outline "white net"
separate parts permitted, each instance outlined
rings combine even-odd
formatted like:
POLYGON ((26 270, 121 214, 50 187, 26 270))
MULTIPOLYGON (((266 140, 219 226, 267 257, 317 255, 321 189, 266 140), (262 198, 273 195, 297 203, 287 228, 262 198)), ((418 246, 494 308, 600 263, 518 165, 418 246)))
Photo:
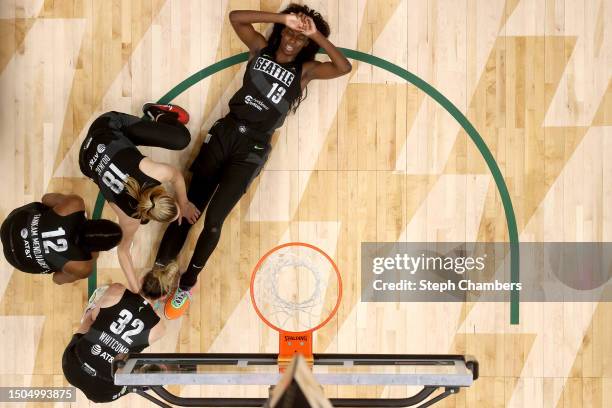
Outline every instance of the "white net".
POLYGON ((332 313, 338 299, 338 278, 331 262, 320 252, 312 248, 300 245, 291 245, 276 250, 264 259, 256 273, 253 285, 253 292, 254 300, 261 313, 269 323, 284 331, 299 332, 306 331, 319 325, 332 313))

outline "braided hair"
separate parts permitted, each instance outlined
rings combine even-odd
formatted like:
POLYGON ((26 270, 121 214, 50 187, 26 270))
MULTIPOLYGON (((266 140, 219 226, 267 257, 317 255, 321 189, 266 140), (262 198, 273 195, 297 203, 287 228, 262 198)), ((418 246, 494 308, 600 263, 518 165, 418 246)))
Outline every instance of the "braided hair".
POLYGON ((109 220, 103 219, 98 219, 96 220, 88 220, 87 219, 78 233, 77 244, 83 249, 92 252, 107 251, 118 245, 122 238, 122 231, 119 225, 109 220))

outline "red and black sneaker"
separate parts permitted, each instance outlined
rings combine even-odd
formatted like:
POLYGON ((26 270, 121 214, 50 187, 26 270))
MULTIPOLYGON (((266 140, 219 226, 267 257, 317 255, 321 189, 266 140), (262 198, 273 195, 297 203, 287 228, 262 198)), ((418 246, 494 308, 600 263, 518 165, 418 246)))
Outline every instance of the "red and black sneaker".
POLYGON ((177 121, 185 125, 189 122, 190 117, 188 112, 180 106, 171 104, 164 104, 146 103, 143 107, 143 113, 151 117, 151 119, 157 121, 158 115, 169 114, 175 116, 177 121))

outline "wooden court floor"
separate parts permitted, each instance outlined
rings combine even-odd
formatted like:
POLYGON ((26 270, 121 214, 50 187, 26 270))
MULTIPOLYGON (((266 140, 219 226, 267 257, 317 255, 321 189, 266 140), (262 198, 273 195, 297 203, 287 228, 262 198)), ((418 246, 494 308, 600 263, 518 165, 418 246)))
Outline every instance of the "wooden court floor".
MULTIPOLYGON (((354 353, 455 353, 475 355, 481 364, 481 377, 473 387, 441 403, 440 407, 604 408, 612 406, 612 306, 608 303, 522 303, 520 325, 510 325, 509 304, 365 303, 360 299, 360 242, 373 241, 507 241, 508 231, 499 194, 483 158, 454 118, 416 87, 381 69, 355 61, 351 75, 335 80, 310 84, 306 101, 275 135, 273 152, 265 169, 227 219, 218 248, 201 275, 189 315, 169 325, 168 335, 152 349, 167 352, 274 352, 277 346, 277 336, 257 319, 248 298, 250 271, 262 254, 279 243, 300 240, 320 246, 336 260, 346 288, 337 317, 315 335, 315 351, 354 353)), ((416 74, 445 95, 480 132, 504 175, 514 205, 520 241, 611 241, 612 230, 612 0, 315 0, 306 3, 323 13, 331 25, 331 40, 338 46, 374 54, 416 74)), ((142 103, 158 99, 186 77, 213 63, 245 50, 228 23, 229 10, 247 8, 278 11, 288 3, 277 0, 1 0, 0 5, 0 168, 3 191, 0 195, 0 219, 24 203, 37 200, 46 192, 74 192, 84 196, 91 213, 98 190, 78 172, 77 151, 89 125, 100 113, 115 110, 139 114, 142 103)), ((58 288, 49 277, 20 274, 1 259, 0 264, 0 386, 62 386, 61 355, 80 318, 87 296, 86 280, 58 288)), ((144 154, 185 168, 198 150, 210 125, 227 112, 227 102, 242 81, 243 64, 225 70, 191 87, 174 101, 190 111, 192 144, 179 153, 144 147, 144 154)), ((153 222, 138 233, 133 250, 135 264, 141 272, 152 264, 163 227, 153 222)), ((99 257, 98 284, 125 280, 113 251, 99 257)), ((328 389, 329 396, 400 396, 405 390, 380 387, 373 389, 328 389)), ((215 392, 236 396, 266 394, 266 390, 241 387, 228 390, 172 387, 185 395, 215 392)), ((119 407, 148 406, 138 396, 128 396, 111 405, 119 407)), ((185 264, 194 244, 193 235, 180 258, 185 264)), ((81 393, 75 406, 89 405, 81 393)), ((114 218, 108 207, 102 216, 114 218)))

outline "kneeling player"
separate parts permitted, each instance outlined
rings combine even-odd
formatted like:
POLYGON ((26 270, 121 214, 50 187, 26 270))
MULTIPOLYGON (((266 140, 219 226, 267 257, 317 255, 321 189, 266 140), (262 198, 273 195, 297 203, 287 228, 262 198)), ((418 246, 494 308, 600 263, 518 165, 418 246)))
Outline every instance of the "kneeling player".
POLYGON ((156 300, 165 297, 176 284, 178 277, 178 266, 173 263, 163 268, 154 268, 143 277, 140 293, 133 293, 117 282, 111 285, 86 313, 81 325, 64 352, 62 362, 63 372, 69 383, 78 388, 93 402, 110 402, 128 393, 126 387, 114 385, 112 374, 112 361, 119 353, 140 352, 164 335, 165 327, 152 306, 156 300))
POLYGON ((41 274, 53 273, 53 281, 58 284, 64 284, 88 277, 93 269, 93 259, 99 251, 106 251, 118 245, 122 237, 122 233, 118 224, 108 220, 88 220, 85 215, 85 206, 82 198, 76 195, 68 195, 51 193, 43 196, 42 202, 34 202, 15 209, 7 217, 2 224, 0 232, 5 257, 12 266, 26 273, 41 274))

